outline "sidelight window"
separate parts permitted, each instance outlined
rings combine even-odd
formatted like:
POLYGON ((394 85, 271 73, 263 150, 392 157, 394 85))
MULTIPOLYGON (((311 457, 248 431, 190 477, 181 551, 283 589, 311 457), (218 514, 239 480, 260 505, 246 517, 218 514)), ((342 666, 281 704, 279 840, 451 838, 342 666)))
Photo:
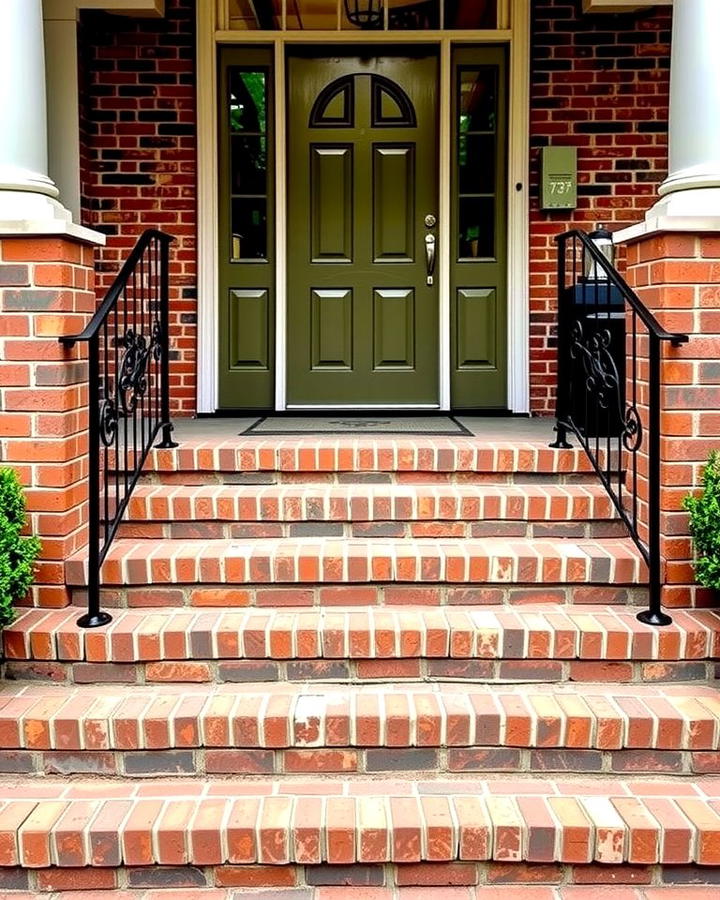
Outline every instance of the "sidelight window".
POLYGON ((231 196, 231 259, 265 261, 268 255, 267 221, 268 217, 268 134, 267 109, 268 71, 264 69, 246 69, 231 66, 228 70, 229 85, 228 89, 230 150, 229 156, 231 196))

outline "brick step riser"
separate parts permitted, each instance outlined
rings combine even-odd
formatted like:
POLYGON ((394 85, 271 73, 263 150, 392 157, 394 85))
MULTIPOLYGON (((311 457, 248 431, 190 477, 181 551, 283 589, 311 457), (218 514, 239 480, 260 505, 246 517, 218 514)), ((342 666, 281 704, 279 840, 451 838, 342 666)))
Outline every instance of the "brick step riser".
POLYGON ((356 484, 373 485, 475 485, 585 485, 598 486, 597 476, 592 472, 547 472, 532 470, 496 472, 486 471, 372 471, 365 472, 309 471, 302 472, 288 471, 248 472, 233 470, 215 470, 210 468, 176 471, 148 471, 140 480, 140 484, 160 484, 177 486, 228 485, 264 486, 269 485, 351 485, 356 484))
MULTIPOLYGON (((400 611, 407 605, 440 606, 521 606, 526 604, 549 603, 561 605, 605 605, 645 607, 649 594, 644 586, 622 587, 599 585, 549 585, 542 587, 533 584, 476 586, 460 587, 456 585, 419 583, 410 585, 386 584, 354 585, 301 585, 283 588, 270 585, 245 585, 235 588, 220 584, 131 587, 104 587, 101 592, 102 605, 109 609, 117 608, 178 607, 220 609, 253 607, 260 608, 316 608, 382 606, 400 611)), ((75 587, 72 591, 73 604, 83 608, 86 604, 86 591, 75 587)))
POLYGON ((709 660, 649 661, 638 662, 593 660, 505 659, 501 660, 428 658, 374 659, 290 659, 283 661, 273 659, 209 660, 198 657, 188 660, 141 662, 78 662, 6 660, 1 675, 7 679, 82 684, 224 683, 291 682, 360 683, 410 681, 463 681, 502 684, 594 682, 650 684, 668 683, 711 682, 715 679, 715 663, 709 660))
POLYGON ((572 750, 551 747, 523 748, 500 746, 470 746, 447 748, 332 748, 295 749, 224 747, 202 748, 176 748, 129 751, 99 750, 0 750, 0 775, 57 776, 100 776, 139 779, 166 775, 195 777, 271 775, 282 776, 335 775, 398 775, 406 778, 408 772, 420 772, 425 778, 433 775, 484 774, 565 774, 569 773, 619 775, 695 775, 720 774, 720 752, 709 747, 703 750, 686 751, 639 748, 602 751, 594 749, 572 750))
POLYGON ((122 523, 117 534, 118 538, 155 539, 243 539, 323 537, 338 538, 471 538, 494 537, 542 539, 595 539, 627 537, 628 531, 623 522, 608 520, 590 520, 582 522, 538 522, 491 520, 477 522, 465 521, 442 521, 404 522, 400 521, 346 522, 314 521, 292 522, 240 522, 202 521, 190 520, 169 522, 150 522, 135 520, 122 523))
POLYGON ((661 891, 663 900, 707 900, 717 888, 717 870, 709 866, 630 864, 621 865, 505 862, 501 861, 480 863, 463 861, 426 863, 327 865, 163 865, 103 867, 29 868, 9 867, 2 870, 2 885, 9 890, 30 892, 17 894, 18 900, 26 900, 58 891, 74 892, 57 898, 79 900, 78 891, 88 892, 88 900, 121 898, 141 900, 202 899, 202 889, 213 891, 209 900, 237 900, 241 897, 270 900, 338 900, 355 887, 358 895, 376 900, 402 900, 407 896, 402 888, 409 888, 417 900, 416 887, 439 888, 433 895, 454 900, 474 900, 481 895, 489 900, 522 900, 529 897, 545 900, 577 900, 574 885, 592 885, 592 895, 601 900, 606 897, 604 885, 608 885, 607 900, 658 900, 661 891), (335 887, 332 896, 322 888, 335 887))

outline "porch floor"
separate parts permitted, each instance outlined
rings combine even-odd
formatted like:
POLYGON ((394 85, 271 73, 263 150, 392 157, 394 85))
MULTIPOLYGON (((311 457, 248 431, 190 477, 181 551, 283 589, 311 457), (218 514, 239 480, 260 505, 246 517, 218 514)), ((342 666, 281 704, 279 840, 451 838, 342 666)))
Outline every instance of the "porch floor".
MULTIPOLYGON (((551 417, 491 416, 470 416, 454 415, 455 419, 476 437, 492 442, 535 442, 547 446, 554 438, 553 428, 556 420, 551 417)), ((242 434, 243 440, 254 439, 268 441, 269 435, 243 433, 261 417, 253 417, 220 417, 174 418, 174 438, 179 441, 218 440, 227 441, 242 434)), ((379 435, 344 435, 350 439, 380 437, 389 438, 389 434, 379 435)), ((443 441, 458 439, 467 440, 467 435, 440 435, 443 441)), ((336 441, 340 435, 328 433, 327 439, 336 441)), ((411 432, 399 436, 403 438, 412 438, 411 432)), ((376 417, 379 413, 371 411, 367 415, 376 417)), ((393 418, 383 413, 383 419, 393 418)), ((336 415, 331 412, 327 415, 336 415)))

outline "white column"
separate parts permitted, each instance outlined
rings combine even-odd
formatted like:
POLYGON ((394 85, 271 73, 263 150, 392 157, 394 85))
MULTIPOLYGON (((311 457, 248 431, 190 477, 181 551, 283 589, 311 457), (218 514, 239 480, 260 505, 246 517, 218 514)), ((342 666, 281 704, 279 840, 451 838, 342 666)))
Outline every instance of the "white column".
POLYGON ((1 0, 0 5, 0 137, 0 222, 6 225, 11 222, 40 222, 49 219, 70 220, 70 215, 58 201, 58 190, 48 175, 46 90, 42 4, 41 0, 1 0))
POLYGON ((671 54, 671 86, 669 132, 669 175, 659 189, 660 199, 648 216, 720 216, 720 0, 674 0, 671 54))

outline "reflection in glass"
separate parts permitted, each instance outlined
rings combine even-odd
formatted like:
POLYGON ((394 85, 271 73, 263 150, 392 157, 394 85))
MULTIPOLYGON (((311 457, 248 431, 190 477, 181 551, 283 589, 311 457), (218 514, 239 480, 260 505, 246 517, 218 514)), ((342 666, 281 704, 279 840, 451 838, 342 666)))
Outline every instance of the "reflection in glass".
POLYGON ((231 132, 266 132, 266 76, 265 72, 244 71, 236 69, 230 69, 230 124, 231 132))
POLYGON ((282 0, 244 0, 229 0, 229 25, 230 29, 247 30, 278 30, 282 28, 282 0))
POLYGON ((444 24, 441 20, 441 0, 284 0, 229 0, 229 28, 239 30, 276 30, 280 29, 316 31, 321 30, 398 30, 457 29, 493 29, 497 27, 497 0, 444 0, 444 24), (359 11, 359 18, 366 24, 358 24, 357 7, 359 11), (352 12, 352 20, 347 13, 348 5, 352 12), (379 10, 380 16, 367 14, 379 10))
POLYGON ((265 194, 267 183, 267 146, 265 137, 258 136, 232 135, 231 143, 232 193, 237 194, 265 194))
POLYGON ((235 261, 239 259, 250 260, 265 260, 267 256, 267 202, 265 198, 245 198, 232 199, 232 257, 235 261))
POLYGON ((417 30, 436 29, 440 27, 440 7, 439 0, 417 0, 409 2, 405 0, 388 0, 388 27, 392 29, 417 30))
POLYGON ((459 129, 461 133, 494 131, 496 126, 497 92, 497 68, 488 66, 470 69, 462 68, 459 73, 459 129))
POLYGON ((495 135, 470 135, 464 134, 459 137, 458 152, 458 174, 459 190, 461 194, 492 194, 495 189, 496 162, 495 141, 495 135))
POLYGON ((497 27, 496 0, 445 0, 445 29, 493 29, 497 27))
POLYGON ((337 0, 287 0, 286 25, 287 30, 336 30, 338 26, 338 19, 337 0))
POLYGON ((460 259, 475 258, 494 258, 494 198, 460 197, 459 202, 459 237, 458 250, 460 259))

